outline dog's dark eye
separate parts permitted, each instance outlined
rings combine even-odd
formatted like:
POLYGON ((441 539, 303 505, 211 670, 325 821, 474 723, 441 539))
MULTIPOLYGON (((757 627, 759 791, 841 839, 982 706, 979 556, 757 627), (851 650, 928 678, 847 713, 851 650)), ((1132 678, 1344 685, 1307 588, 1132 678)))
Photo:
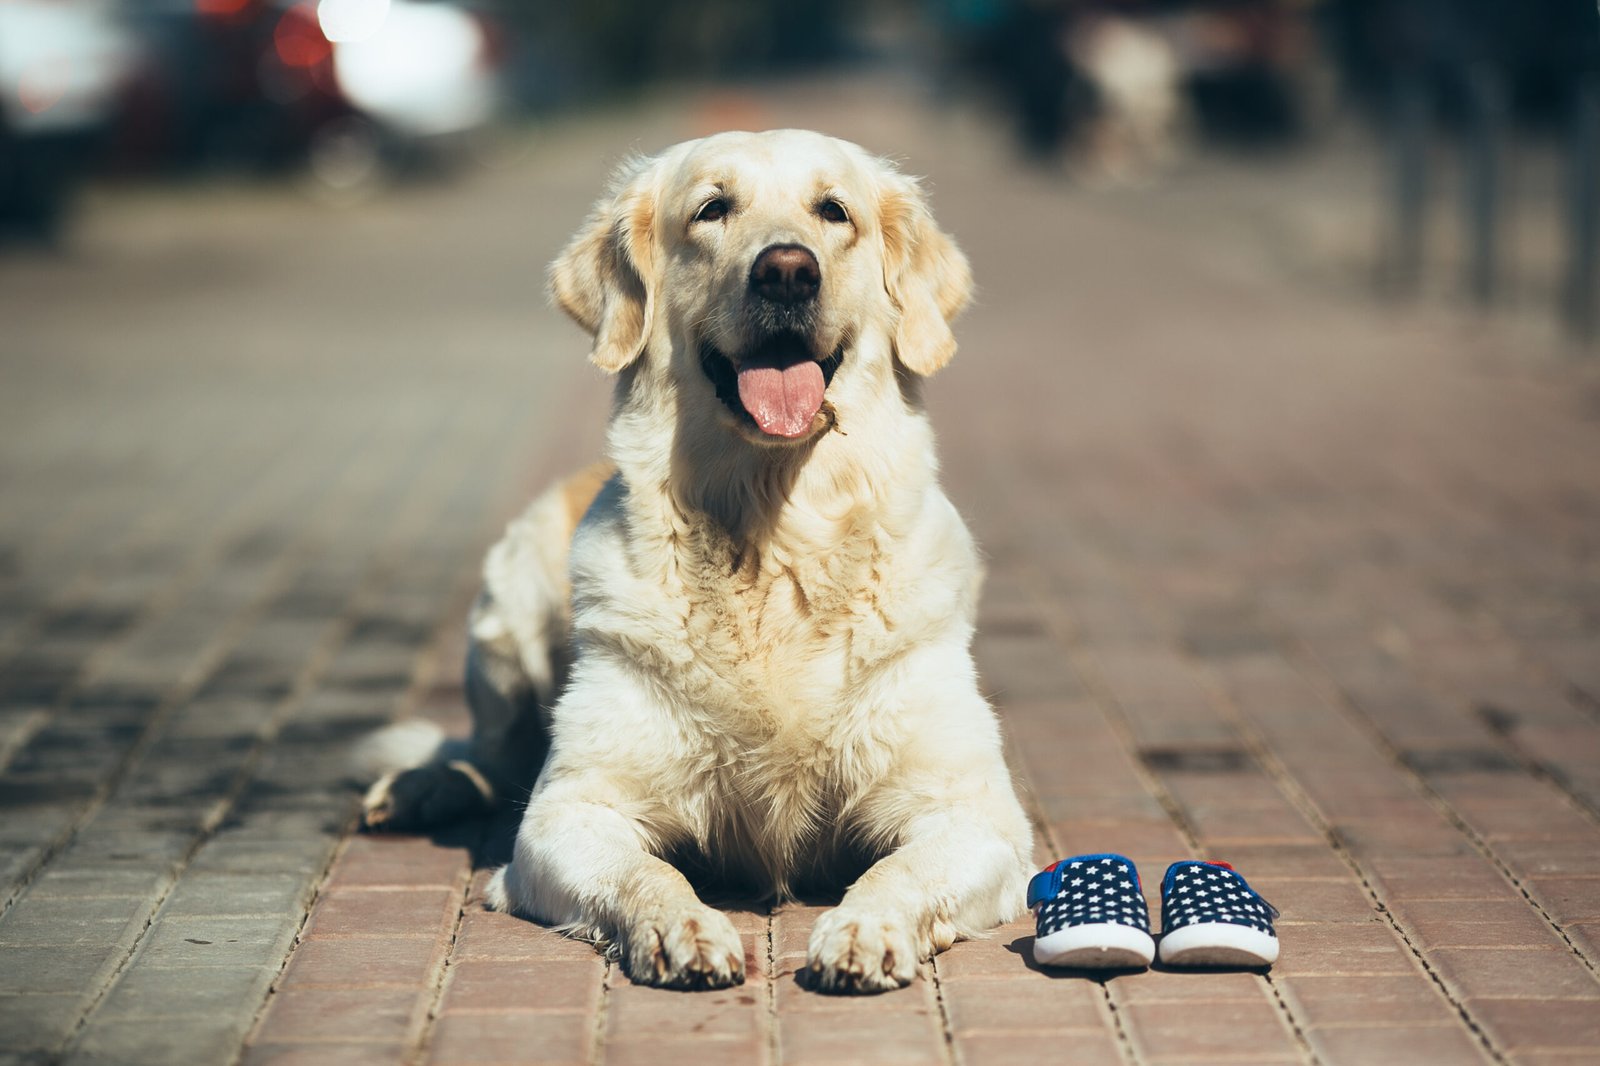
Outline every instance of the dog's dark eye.
POLYGON ((727 200, 720 198, 714 198, 701 206, 694 216, 693 221, 698 222, 712 222, 719 221, 725 217, 728 212, 729 206, 727 200))
POLYGON ((825 220, 831 223, 846 223, 850 221, 847 211, 839 201, 832 199, 822 201, 818 208, 819 215, 825 220))

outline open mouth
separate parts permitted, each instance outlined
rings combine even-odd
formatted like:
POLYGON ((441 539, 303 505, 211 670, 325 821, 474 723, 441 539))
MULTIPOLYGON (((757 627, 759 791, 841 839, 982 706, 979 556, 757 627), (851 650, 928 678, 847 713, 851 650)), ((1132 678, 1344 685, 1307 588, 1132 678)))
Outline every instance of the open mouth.
POLYGON ((843 359, 843 344, 826 358, 817 360, 807 339, 797 333, 783 332, 771 335, 735 361, 708 344, 701 344, 701 366, 720 400, 736 416, 769 437, 796 441, 811 435, 824 408, 825 392, 843 359))

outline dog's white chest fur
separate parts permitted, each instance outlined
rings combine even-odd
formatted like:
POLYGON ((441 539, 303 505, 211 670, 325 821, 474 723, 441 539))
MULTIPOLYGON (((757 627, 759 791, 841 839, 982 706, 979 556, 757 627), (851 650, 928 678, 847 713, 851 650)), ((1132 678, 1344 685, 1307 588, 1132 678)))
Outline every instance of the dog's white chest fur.
POLYGON ((813 553, 784 546, 738 552, 717 542, 714 535, 679 556, 680 600, 690 644, 698 650, 695 660, 705 672, 703 697, 733 712, 752 712, 771 719, 773 728, 807 722, 807 708, 847 700, 849 691, 893 646, 895 600, 892 561, 880 530, 865 530, 828 552, 813 553))
MULTIPOLYGON (((888 772, 912 725, 894 680, 900 655, 949 630, 963 646, 977 586, 977 562, 964 528, 942 496, 933 491, 908 536, 863 519, 829 531, 825 550, 791 534, 742 548, 710 522, 673 523, 662 535, 642 537, 628 520, 627 493, 617 484, 603 493, 574 543, 574 627, 580 649, 623 667, 655 695, 648 707, 612 707, 606 715, 615 726, 659 744, 651 793, 674 806, 673 817, 713 859, 720 849, 755 859, 758 873, 781 892, 799 874, 798 856, 829 862, 855 798, 847 782, 870 784, 888 772)), ((557 714, 556 735, 582 726, 557 714)))
POLYGON ((976 556, 955 512, 936 492, 918 517, 918 535, 898 533, 868 519, 837 524, 813 541, 791 532, 754 545, 740 544, 707 521, 678 522, 656 537, 630 536, 621 488, 604 493, 574 546, 575 629, 580 643, 609 645, 651 673, 663 690, 715 718, 716 731, 745 749, 791 727, 805 728, 812 717, 835 724, 840 706, 857 703, 870 694, 874 677, 902 651, 929 639, 929 629, 969 623, 977 584, 976 556), (947 594, 929 596, 929 585, 947 594))

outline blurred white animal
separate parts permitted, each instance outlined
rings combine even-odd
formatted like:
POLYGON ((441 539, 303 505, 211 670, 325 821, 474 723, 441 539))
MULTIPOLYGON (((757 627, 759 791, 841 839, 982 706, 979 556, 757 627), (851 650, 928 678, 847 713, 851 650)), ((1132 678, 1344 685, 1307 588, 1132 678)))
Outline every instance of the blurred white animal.
POLYGON ((1072 54, 1096 92, 1100 107, 1091 131, 1089 148, 1091 163, 1098 176, 1115 181, 1133 180, 1168 166, 1177 155, 1184 110, 1180 89, 1180 62, 1175 50, 1157 28, 1132 19, 1109 14, 1095 15, 1073 39, 1072 54))

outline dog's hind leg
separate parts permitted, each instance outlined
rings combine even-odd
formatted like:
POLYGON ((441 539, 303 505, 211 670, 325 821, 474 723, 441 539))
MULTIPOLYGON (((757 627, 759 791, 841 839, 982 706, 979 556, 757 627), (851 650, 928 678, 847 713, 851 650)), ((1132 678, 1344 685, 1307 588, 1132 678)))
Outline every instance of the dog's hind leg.
MULTIPOLYGON (((502 797, 524 795, 543 760, 547 734, 544 705, 552 698, 556 670, 544 663, 538 677, 529 677, 490 590, 486 587, 475 601, 470 620, 464 687, 474 726, 470 742, 447 740, 435 730, 433 748, 405 754, 371 786, 364 799, 364 821, 368 828, 405 831, 427 828, 487 812, 502 797)), ((394 747, 392 738, 409 734, 421 739, 427 725, 407 722, 383 731, 373 740, 394 747)))
MULTIPOLYGON (((483 588, 469 616, 469 645, 465 668, 465 692, 475 725, 470 743, 447 742, 436 732, 429 750, 416 744, 389 763, 364 800, 364 821, 369 828, 404 830, 423 828, 488 811, 498 800, 526 798, 548 751, 549 709, 565 685, 569 662, 570 586, 566 567, 571 537, 585 510, 613 471, 609 466, 594 466, 544 491, 509 527, 485 559, 483 588)), ((382 751, 389 736, 419 728, 404 722, 377 735, 365 748, 382 751)))

